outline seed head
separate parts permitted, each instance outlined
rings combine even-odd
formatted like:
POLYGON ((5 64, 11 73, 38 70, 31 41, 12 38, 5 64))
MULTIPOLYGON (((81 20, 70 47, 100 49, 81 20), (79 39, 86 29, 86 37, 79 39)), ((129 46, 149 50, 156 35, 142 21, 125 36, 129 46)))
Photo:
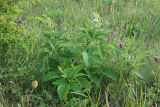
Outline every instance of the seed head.
POLYGON ((38 86, 38 81, 36 80, 34 81, 32 81, 32 89, 36 89, 38 86))

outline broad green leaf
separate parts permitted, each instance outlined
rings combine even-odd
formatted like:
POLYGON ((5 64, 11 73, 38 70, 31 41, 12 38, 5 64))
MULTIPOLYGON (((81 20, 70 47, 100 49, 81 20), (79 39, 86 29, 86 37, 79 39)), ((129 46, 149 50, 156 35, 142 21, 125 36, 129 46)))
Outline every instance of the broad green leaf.
POLYGON ((66 78, 70 78, 71 77, 72 78, 80 76, 79 75, 79 70, 80 72, 83 68, 83 65, 76 65, 78 66, 74 66, 64 69, 62 73, 64 74, 60 76, 62 76, 62 77, 66 78))
POLYGON ((60 73, 59 73, 55 71, 56 72, 51 71, 53 72, 49 72, 43 77, 43 81, 48 81, 53 79, 58 78, 60 77, 60 73))
POLYGON ((66 78, 73 77, 74 77, 75 72, 73 68, 66 68, 68 69, 64 69, 62 77, 66 78))
POLYGON ((63 85, 59 85, 57 89, 58 95, 61 100, 66 100, 67 95, 70 89, 70 86, 67 84, 61 84, 63 85))
POLYGON ((90 62, 98 63, 102 63, 100 62, 102 61, 99 55, 94 54, 90 54, 90 58, 89 56, 90 60, 90 62))
POLYGON ((110 68, 106 68, 102 73, 106 76, 113 80, 117 80, 118 78, 118 74, 114 69, 110 68))
POLYGON ((68 82, 65 78, 61 78, 53 82, 51 83, 55 85, 68 84, 68 82))
POLYGON ((92 81, 92 82, 96 84, 97 87, 99 87, 101 82, 101 79, 99 75, 91 72, 92 71, 87 70, 87 73, 89 77, 92 81))
POLYGON ((74 81, 69 83, 71 89, 77 92, 81 91, 81 89, 78 83, 74 81))
POLYGON ((87 67, 89 67, 89 57, 87 52, 85 50, 82 54, 84 62, 87 67))
POLYGON ((81 87, 82 88, 86 88, 84 89, 90 90, 91 89, 91 85, 88 80, 84 77, 78 77, 77 80, 81 87))
POLYGON ((85 46, 79 45, 78 46, 74 46, 70 51, 72 52, 70 53, 75 53, 76 54, 77 53, 78 54, 83 52, 86 48, 85 46))
POLYGON ((76 65, 78 66, 74 66, 73 68, 75 72, 79 72, 80 71, 83 69, 83 65, 76 65))

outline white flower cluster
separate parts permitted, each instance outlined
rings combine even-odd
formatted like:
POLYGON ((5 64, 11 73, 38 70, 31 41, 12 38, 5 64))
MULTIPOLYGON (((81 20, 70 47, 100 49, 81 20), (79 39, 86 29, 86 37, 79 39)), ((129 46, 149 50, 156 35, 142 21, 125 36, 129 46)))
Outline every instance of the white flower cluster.
POLYGON ((99 14, 97 13, 93 13, 93 20, 92 21, 94 25, 98 28, 102 26, 101 18, 99 14))

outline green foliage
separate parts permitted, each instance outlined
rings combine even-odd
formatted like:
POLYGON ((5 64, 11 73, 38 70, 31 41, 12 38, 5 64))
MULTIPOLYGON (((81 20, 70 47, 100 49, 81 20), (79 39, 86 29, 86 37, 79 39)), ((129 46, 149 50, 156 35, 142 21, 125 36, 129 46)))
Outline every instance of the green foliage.
POLYGON ((70 86, 66 84, 62 84, 58 86, 57 91, 59 96, 61 100, 65 100, 70 88, 70 86))
POLYGON ((113 80, 117 80, 118 78, 118 73, 117 73, 111 68, 106 68, 106 70, 102 73, 113 80))
POLYGON ((13 106, 52 106, 77 107, 75 106, 85 107, 89 106, 94 107, 103 107, 108 105, 118 107, 122 106, 127 107, 148 107, 159 104, 159 86, 160 68, 159 64, 160 60, 159 55, 159 42, 158 35, 160 30, 159 27, 159 1, 145 0, 119 0, 117 1, 111 0, 32 0, 1 0, 0 5, 0 86, 0 105, 13 106), (33 80, 38 80, 38 87, 33 88, 31 84, 33 80))
POLYGON ((61 77, 60 76, 60 74, 56 72, 50 72, 48 73, 47 73, 45 77, 44 76, 43 80, 46 81, 53 79, 61 77))

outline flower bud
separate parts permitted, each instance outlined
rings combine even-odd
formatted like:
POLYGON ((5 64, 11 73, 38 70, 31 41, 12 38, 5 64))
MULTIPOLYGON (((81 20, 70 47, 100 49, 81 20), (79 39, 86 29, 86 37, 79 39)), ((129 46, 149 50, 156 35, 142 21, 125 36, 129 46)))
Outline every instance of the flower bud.
POLYGON ((38 86, 38 81, 36 80, 34 81, 32 81, 32 89, 36 89, 38 86))

